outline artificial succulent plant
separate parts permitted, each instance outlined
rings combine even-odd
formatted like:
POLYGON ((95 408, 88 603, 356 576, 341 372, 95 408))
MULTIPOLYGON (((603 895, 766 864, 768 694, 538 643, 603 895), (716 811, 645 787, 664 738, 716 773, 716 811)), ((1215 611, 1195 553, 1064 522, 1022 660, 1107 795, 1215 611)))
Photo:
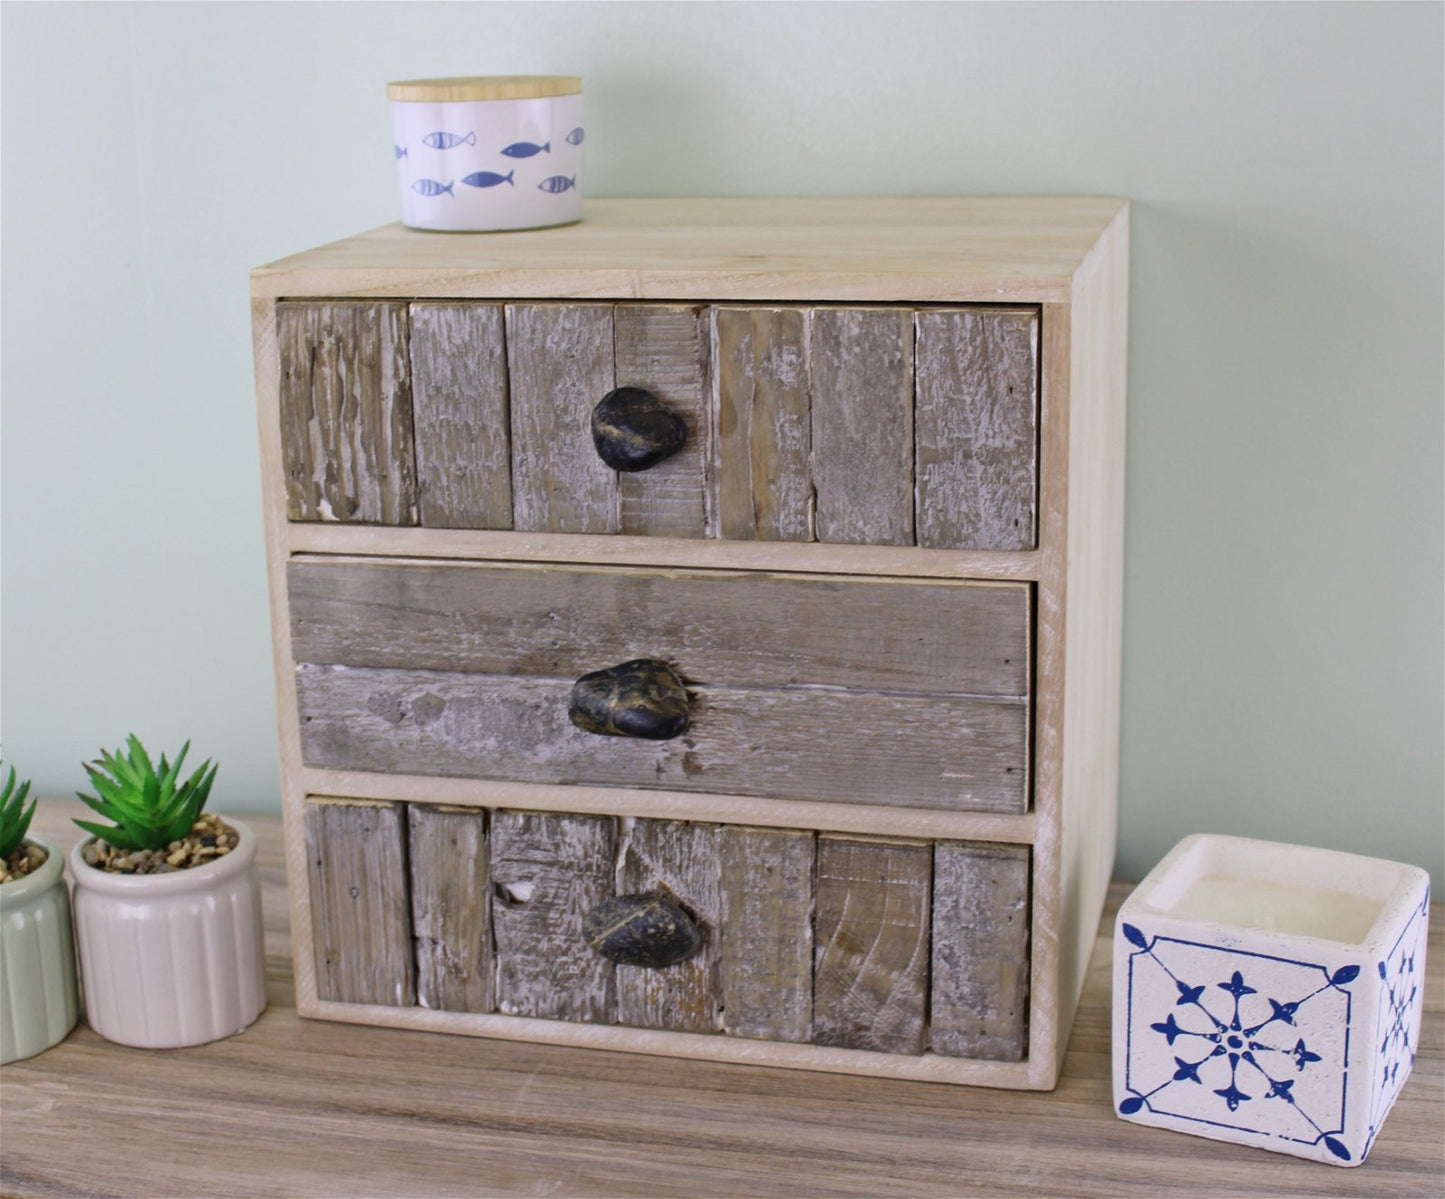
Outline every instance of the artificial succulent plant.
POLYGON ((133 734, 127 738, 128 753, 123 748, 111 753, 103 751, 99 760, 84 767, 98 796, 78 793, 79 798, 100 815, 114 822, 110 826, 75 819, 77 825, 112 845, 125 850, 155 850, 186 836, 203 810, 217 770, 208 758, 185 782, 180 781, 181 768, 189 748, 188 740, 172 765, 163 754, 155 767, 139 739, 133 734))
POLYGON ((18 849, 24 840, 36 807, 36 801, 32 800, 27 810, 25 802, 30 786, 29 780, 21 782, 16 788, 16 770, 10 766, 0 787, 0 860, 6 859, 18 849))

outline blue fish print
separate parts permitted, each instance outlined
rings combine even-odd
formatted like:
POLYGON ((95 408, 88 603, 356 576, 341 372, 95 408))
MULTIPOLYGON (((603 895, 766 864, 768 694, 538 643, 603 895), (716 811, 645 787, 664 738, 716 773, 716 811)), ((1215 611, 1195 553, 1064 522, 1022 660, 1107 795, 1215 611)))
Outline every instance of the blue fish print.
POLYGON ((394 155, 397 160, 408 156, 408 150, 406 147, 394 145, 394 155))
POLYGON ((577 127, 568 133, 565 138, 567 143, 574 146, 580 145, 584 141, 585 133, 583 127, 577 127))
POLYGON ((515 172, 510 172, 504 176, 499 174, 485 171, 480 171, 464 177, 461 182, 471 187, 484 188, 493 187, 503 183, 515 186, 513 176, 515 172))
POLYGON ((438 131, 427 135, 422 140, 423 144, 431 148, 439 150, 447 150, 463 144, 474 146, 476 142, 475 132, 470 132, 464 136, 442 131, 438 131))
POLYGON ((559 194, 574 188, 577 180, 575 175, 570 178, 560 175, 547 178, 537 185, 538 189, 553 194, 559 194))
POLYGON ((416 180, 412 185, 412 189, 423 196, 434 197, 445 193, 454 197, 453 183, 444 184, 428 178, 416 180))
POLYGON ((516 142, 502 149, 500 153, 507 156, 520 159, 529 158, 539 153, 550 152, 550 142, 540 145, 529 142, 516 142))

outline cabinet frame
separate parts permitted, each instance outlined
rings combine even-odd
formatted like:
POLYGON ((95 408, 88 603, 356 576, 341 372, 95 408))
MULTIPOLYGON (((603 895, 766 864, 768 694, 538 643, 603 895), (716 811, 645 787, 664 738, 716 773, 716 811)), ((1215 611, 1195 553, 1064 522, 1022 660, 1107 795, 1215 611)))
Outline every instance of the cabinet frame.
POLYGON ((285 834, 299 1013, 306 1017, 724 1061, 1013 1088, 1051 1089, 1057 1078, 1113 861, 1117 800, 1129 216, 1122 200, 810 200, 590 200, 583 225, 498 239, 452 238, 388 227, 261 268, 252 274, 252 313, 285 834), (289 523, 283 485, 275 302, 337 297, 592 300, 1038 304, 1041 311, 1037 548, 1025 551, 953 551, 906 547, 750 542, 289 523), (1025 814, 945 813, 577 787, 325 771, 302 767, 286 589, 286 561, 302 553, 726 568, 841 575, 1029 581, 1036 587, 1032 810, 1025 814), (309 796, 697 819, 905 837, 1011 842, 1033 846, 1029 1055, 1018 1063, 879 1053, 514 1017, 325 1002, 317 999, 303 813, 309 796))

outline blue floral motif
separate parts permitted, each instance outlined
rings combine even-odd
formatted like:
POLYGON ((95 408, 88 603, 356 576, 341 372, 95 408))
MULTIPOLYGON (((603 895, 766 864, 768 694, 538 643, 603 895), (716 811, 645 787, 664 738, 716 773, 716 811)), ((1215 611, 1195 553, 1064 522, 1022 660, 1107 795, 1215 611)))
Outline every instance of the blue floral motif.
POLYGON ((1412 1042, 1414 1006, 1418 997, 1423 966, 1424 940, 1429 911, 1430 897, 1427 893, 1404 927, 1386 959, 1377 963, 1376 970, 1379 981, 1378 1015, 1375 1044, 1379 1055, 1377 1071, 1373 1086, 1367 1152, 1404 1081, 1401 1066, 1407 1073, 1415 1058, 1416 1047, 1412 1042))
MULTIPOLYGON (((1127 922, 1120 930, 1134 948, 1129 963, 1130 1036, 1133 1040, 1136 968, 1146 963, 1173 981, 1174 1004, 1146 1027, 1172 1048, 1173 1072, 1153 1075, 1158 1084, 1143 1090, 1126 1075, 1127 1097, 1118 1108, 1124 1116, 1143 1110, 1253 1132, 1266 1132, 1305 1144, 1322 1145, 1339 1159, 1352 1160, 1351 1150, 1341 1141, 1345 1112, 1344 1062, 1348 1060, 1348 1027, 1352 995, 1346 988, 1361 975, 1355 964, 1332 971, 1321 965, 1161 936, 1151 937, 1127 922), (1327 996, 1336 1004, 1343 998, 1346 1037, 1344 1060, 1327 1062, 1295 1031, 1303 1013, 1327 996), (1175 946, 1222 953, 1228 978, 1185 978, 1165 961, 1175 946), (1310 1112, 1295 1093, 1296 1082, 1313 1069, 1339 1073, 1339 1086, 1316 1087, 1310 1112), (1266 977, 1293 979, 1305 994, 1269 995, 1266 977), (1269 1117, 1264 1112, 1275 1100, 1298 1116, 1285 1123, 1269 1117), (1192 1097, 1177 1105, 1199 1115, 1184 1114, 1170 1098, 1173 1087, 1189 1088, 1192 1097), (1320 1108, 1321 1095, 1332 1097, 1328 1112, 1320 1108), (1267 969, 1272 962, 1287 968, 1284 973, 1267 969), (1203 1104, 1206 1093, 1218 1097, 1203 1104)), ((1190 954, 1182 957, 1194 970, 1209 959, 1190 954)), ((1399 1018, 1387 1036, 1399 1041, 1399 1018)), ((1131 1076, 1135 1058, 1132 1043, 1127 1056, 1131 1076)), ((1155 1002, 1168 1001, 1154 984, 1155 1002)), ((1397 1010, 1408 1013, 1408 1000, 1397 1010)))

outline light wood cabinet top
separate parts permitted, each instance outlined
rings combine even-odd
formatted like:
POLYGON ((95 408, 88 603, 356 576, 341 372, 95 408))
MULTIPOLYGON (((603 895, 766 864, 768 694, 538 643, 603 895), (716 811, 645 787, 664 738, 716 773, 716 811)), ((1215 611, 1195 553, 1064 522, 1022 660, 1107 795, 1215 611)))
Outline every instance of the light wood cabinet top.
POLYGON ((627 298, 663 299, 705 297, 713 300, 1044 303, 1068 300, 1073 282, 1108 226, 1127 211, 1127 201, 1115 198, 832 198, 589 199, 579 225, 523 232, 447 234, 412 230, 395 223, 279 260, 251 273, 253 297, 324 296, 627 298))

